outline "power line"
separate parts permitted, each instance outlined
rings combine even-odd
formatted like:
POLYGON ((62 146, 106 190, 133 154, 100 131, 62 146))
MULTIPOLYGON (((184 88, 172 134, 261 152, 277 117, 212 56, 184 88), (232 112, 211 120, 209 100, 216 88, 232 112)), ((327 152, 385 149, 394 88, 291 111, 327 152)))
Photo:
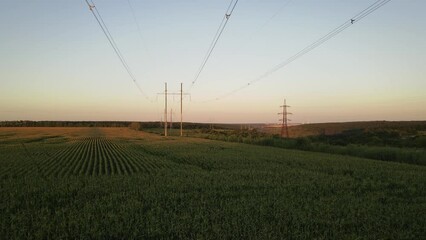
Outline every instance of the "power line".
POLYGON ((258 32, 271 22, 280 12, 284 10, 287 6, 288 5, 293 1, 291 0, 287 0, 287 2, 286 0, 277 11, 266 21, 265 21, 257 31, 258 32))
MULTIPOLYGON (((146 45, 145 42, 142 32, 141 27, 138 20, 137 19, 133 6, 130 1, 131 0, 127 0, 128 4, 132 14, 133 18, 134 21, 137 27, 138 32, 139 36, 140 39, 145 51, 147 55, 151 55, 150 54, 146 45)), ((150 58, 152 57, 150 56, 149 56, 150 58)))
MULTIPOLYGON (((109 30, 102 17, 100 13, 95 6, 93 0, 90 0, 92 4, 93 5, 89 5, 89 7, 99 24, 102 29, 104 33, 107 37, 110 43, 111 44, 122 63, 125 68, 128 72, 132 79, 136 79, 135 78, 127 64, 121 52, 116 43, 109 30), (94 8, 96 12, 96 15, 93 11, 94 8)), ((89 4, 87 0, 85 1, 89 4)))
POLYGON ((102 17, 100 13, 95 6, 93 0, 90 0, 91 4, 90 4, 88 0, 85 0, 89 8, 89 9, 97 21, 100 27, 107 38, 114 51, 125 69, 128 74, 140 92, 146 99, 150 101, 148 97, 137 82, 135 77, 131 71, 130 68, 127 63, 110 32, 102 17))
POLYGON ((220 25, 210 45, 205 57, 204 58, 190 87, 191 88, 192 88, 198 79, 205 66, 213 51, 229 20, 238 2, 238 0, 235 1, 235 4, 234 1, 235 0, 231 0, 231 1, 227 9, 220 25))
POLYGON ((275 66, 263 74, 254 79, 238 88, 235 89, 216 98, 205 101, 204 102, 219 100, 225 98, 234 94, 267 77, 273 73, 288 65, 309 52, 318 47, 327 41, 346 29, 359 21, 373 12, 387 3, 392 0, 378 0, 372 4, 368 7, 351 18, 325 35, 309 45, 286 60, 275 66))

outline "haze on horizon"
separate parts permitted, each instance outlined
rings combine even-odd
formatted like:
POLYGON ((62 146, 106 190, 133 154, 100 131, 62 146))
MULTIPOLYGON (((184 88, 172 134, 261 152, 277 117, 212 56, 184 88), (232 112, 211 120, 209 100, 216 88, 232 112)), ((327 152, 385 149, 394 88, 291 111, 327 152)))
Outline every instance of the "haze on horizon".
MULTIPOLYGON (((203 72, 191 91, 191 96, 184 99, 184 121, 198 122, 247 123, 276 123, 284 96, 294 115, 290 118, 296 123, 381 120, 426 120, 426 29, 423 25, 426 21, 426 0, 393 0, 314 50, 260 81, 223 99, 206 102, 246 84, 296 53, 372 4, 376 0, 329 0, 325 1, 307 0, 260 1, 256 0, 240 0, 203 72)), ((141 1, 131 0, 137 24, 127 1, 95 0, 95 4, 143 90, 152 101, 147 101, 140 93, 122 66, 84 1, 50 0, 0 0, 0 120, 62 120, 159 121, 164 111, 163 95, 156 95, 164 90, 164 82, 168 83, 169 91, 177 92, 181 83, 188 89, 229 4, 230 0, 174 1, 141 1)), ((169 105, 179 118, 179 97, 169 97, 169 105)))

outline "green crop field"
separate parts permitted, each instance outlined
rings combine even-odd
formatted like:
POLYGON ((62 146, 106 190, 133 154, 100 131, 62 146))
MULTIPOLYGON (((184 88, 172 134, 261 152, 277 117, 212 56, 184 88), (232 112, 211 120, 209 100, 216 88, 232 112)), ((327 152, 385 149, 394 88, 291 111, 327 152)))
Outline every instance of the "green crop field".
POLYGON ((344 156, 309 152, 203 139, 171 137, 165 138, 158 135, 121 128, 0 128, 0 239, 155 239, 172 238, 197 239, 424 239, 426 235, 426 166, 373 160, 344 156))

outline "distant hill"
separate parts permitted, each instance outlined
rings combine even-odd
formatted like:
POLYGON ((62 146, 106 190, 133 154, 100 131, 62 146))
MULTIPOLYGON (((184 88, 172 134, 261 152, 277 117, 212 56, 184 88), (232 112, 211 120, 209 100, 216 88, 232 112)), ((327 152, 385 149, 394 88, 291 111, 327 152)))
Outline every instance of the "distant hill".
MULTIPOLYGON (((346 122, 324 123, 303 124, 291 126, 289 126, 289 131, 290 137, 300 137, 320 135, 333 135, 341 133, 350 130, 370 130, 374 131, 381 130, 388 130, 401 131, 407 134, 419 132, 426 132, 426 121, 366 121, 362 122, 346 122)), ((275 125, 266 125, 259 130, 266 133, 273 134, 280 134, 280 127, 275 125)))
MULTIPOLYGON (((393 131, 397 131, 403 133, 403 135, 410 135, 410 133, 423 135, 426 131, 426 121, 366 121, 362 122, 346 122, 324 123, 302 124, 297 124, 289 125, 289 129, 290 137, 299 137, 323 135, 333 135, 342 133, 351 130, 376 131, 380 130, 393 131)), ((1 121, 0 127, 128 127, 135 122, 129 121, 1 121)), ((196 123, 184 122, 183 124, 185 129, 235 129, 233 130, 255 129, 261 132, 269 134, 279 134, 281 129, 279 124, 264 124, 260 123, 252 124, 238 124, 216 123, 196 123)), ((158 122, 137 122, 142 128, 161 128, 164 124, 158 122)), ((174 124, 179 124, 175 122, 174 124)))

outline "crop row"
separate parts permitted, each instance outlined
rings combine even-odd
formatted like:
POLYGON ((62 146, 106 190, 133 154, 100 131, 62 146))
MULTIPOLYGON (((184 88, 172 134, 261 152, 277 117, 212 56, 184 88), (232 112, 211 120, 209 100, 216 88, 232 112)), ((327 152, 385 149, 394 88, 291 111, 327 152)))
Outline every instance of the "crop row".
POLYGON ((103 137, 88 137, 72 142, 56 151, 42 154, 31 149, 27 150, 25 146, 21 148, 19 154, 10 154, 4 157, 12 159, 5 170, 9 172, 13 169, 14 175, 18 175, 38 173, 47 176, 60 176, 83 175, 89 176, 106 175, 128 175, 141 172, 148 173, 161 169, 170 167, 170 163, 162 158, 136 149, 130 144, 103 137))
POLYGON ((84 175, 88 176, 103 175, 127 175, 139 172, 151 172, 168 166, 165 161, 157 157, 141 152, 133 150, 129 144, 116 142, 110 139, 102 137, 94 137, 92 138, 86 138, 74 144, 71 147, 60 152, 55 156, 49 159, 44 165, 44 170, 47 175, 61 176, 74 175, 84 175))

